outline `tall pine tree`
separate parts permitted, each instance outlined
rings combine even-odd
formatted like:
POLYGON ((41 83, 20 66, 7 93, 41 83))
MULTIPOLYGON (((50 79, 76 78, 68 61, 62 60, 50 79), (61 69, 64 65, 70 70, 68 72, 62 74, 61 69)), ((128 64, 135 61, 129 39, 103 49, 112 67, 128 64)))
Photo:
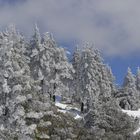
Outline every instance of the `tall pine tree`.
POLYGON ((120 106, 124 109, 130 109, 134 110, 139 108, 140 105, 138 92, 136 86, 136 81, 135 77, 132 73, 130 68, 129 67, 126 75, 127 76, 125 76, 123 85, 123 89, 122 93, 119 93, 123 96, 120 98, 120 106))

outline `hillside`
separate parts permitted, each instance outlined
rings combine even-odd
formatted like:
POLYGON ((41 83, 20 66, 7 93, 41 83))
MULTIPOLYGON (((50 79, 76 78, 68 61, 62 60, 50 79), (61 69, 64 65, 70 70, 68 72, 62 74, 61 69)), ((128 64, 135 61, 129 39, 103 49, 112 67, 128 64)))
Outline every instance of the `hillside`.
POLYGON ((139 111, 135 111, 140 108, 140 71, 138 68, 138 73, 135 77, 132 73, 129 67, 122 88, 117 88, 115 84, 115 79, 109 66, 105 64, 103 59, 100 54, 99 50, 95 49, 92 44, 86 43, 85 45, 75 49, 71 62, 68 60, 65 49, 58 46, 51 33, 46 32, 42 37, 37 26, 34 27, 34 33, 30 40, 25 40, 25 37, 18 32, 14 26, 10 26, 7 30, 0 33, 0 111, 0 139, 3 140, 135 140, 139 139, 139 117, 140 119, 139 111))

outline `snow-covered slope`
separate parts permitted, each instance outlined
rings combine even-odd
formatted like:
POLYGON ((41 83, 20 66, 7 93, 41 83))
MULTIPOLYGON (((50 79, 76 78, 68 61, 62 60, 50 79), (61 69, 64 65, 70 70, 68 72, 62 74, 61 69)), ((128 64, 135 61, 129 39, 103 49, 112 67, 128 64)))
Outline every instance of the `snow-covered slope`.
MULTIPOLYGON (((140 109, 138 110, 133 111, 131 110, 122 110, 123 112, 128 114, 128 115, 133 117, 136 118, 136 117, 140 119, 140 109)), ((140 132, 140 123, 139 121, 139 126, 137 130, 133 132, 134 136, 135 134, 140 132)))
POLYGON ((64 104, 59 102, 57 102, 56 101, 55 106, 59 108, 58 109, 57 111, 63 113, 67 113, 65 112, 73 114, 72 117, 73 115, 74 119, 82 119, 82 118, 81 114, 80 109, 77 108, 72 106, 73 105, 68 104, 64 104))
POLYGON ((138 110, 133 111, 131 110, 122 110, 123 112, 129 114, 127 115, 132 116, 136 118, 136 117, 140 118, 140 109, 138 110))
POLYGON ((61 109, 66 109, 67 105, 65 104, 59 103, 61 102, 56 102, 55 105, 56 106, 61 109))

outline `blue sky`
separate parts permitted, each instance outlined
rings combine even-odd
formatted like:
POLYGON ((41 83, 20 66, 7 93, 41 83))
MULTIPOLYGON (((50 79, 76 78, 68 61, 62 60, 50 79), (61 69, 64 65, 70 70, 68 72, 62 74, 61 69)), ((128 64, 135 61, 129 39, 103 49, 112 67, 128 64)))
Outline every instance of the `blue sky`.
POLYGON ((140 18, 140 7, 139 9, 140 1, 138 0, 89 0, 28 0, 0 0, 0 29, 3 30, 9 23, 14 23, 21 32, 28 37, 33 33, 33 27, 34 23, 37 23, 40 29, 41 33, 48 31, 54 34, 55 39, 56 39, 60 46, 68 47, 68 50, 72 50, 75 45, 79 42, 83 42, 88 41, 94 43, 95 47, 100 49, 104 57, 106 63, 108 63, 111 67, 113 72, 116 77, 116 82, 121 85, 123 77, 126 73, 128 67, 132 68, 132 70, 135 74, 138 66, 140 66, 140 18))
POLYGON ((109 64, 111 66, 113 73, 114 74, 116 78, 116 82, 118 85, 122 85, 123 83, 124 76, 126 75, 127 69, 129 67, 130 67, 134 75, 135 74, 137 73, 137 69, 140 65, 140 56, 136 55, 138 56, 133 55, 125 58, 115 57, 112 58, 112 57, 105 58, 105 62, 109 64))

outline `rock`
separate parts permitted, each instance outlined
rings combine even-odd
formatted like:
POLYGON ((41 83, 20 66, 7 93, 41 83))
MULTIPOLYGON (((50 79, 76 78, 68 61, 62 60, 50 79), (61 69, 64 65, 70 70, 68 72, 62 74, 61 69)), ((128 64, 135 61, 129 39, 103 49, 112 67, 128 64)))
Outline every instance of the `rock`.
POLYGON ((33 124, 29 126, 25 129, 25 134, 33 134, 37 126, 36 124, 33 124))
POLYGON ((42 121, 41 121, 39 125, 39 127, 43 127, 47 128, 47 127, 52 125, 53 124, 49 121, 46 122, 42 121))

